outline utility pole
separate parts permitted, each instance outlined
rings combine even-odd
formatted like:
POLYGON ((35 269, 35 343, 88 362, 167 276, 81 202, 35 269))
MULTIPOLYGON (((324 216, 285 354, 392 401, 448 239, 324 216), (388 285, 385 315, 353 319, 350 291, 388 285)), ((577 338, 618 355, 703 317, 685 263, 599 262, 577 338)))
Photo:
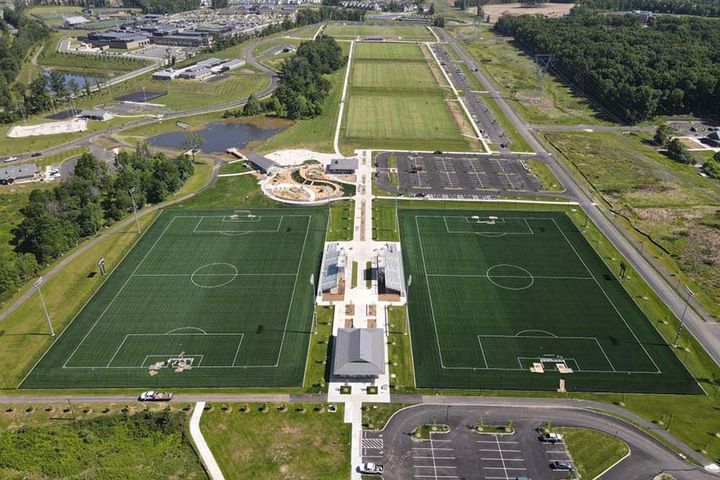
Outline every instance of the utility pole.
POLYGON ((542 99, 544 95, 544 81, 545 75, 554 62, 555 58, 554 54, 535 54, 536 72, 538 84, 535 96, 536 99, 542 99))
POLYGON ((40 288, 41 282, 42 284, 43 277, 41 277, 35 282, 34 286, 38 293, 44 312, 50 333, 54 338, 55 334, 44 299, 41 292, 40 288))
POLYGON ((137 207, 133 194, 135 192, 135 188, 133 187, 128 191, 130 195, 134 211, 135 221, 137 229, 138 234, 142 233, 141 232, 137 213, 137 207))
POLYGON ((682 331, 684 327, 684 319, 688 306, 690 297, 694 297, 694 293, 689 287, 685 286, 684 289, 686 293, 686 300, 682 315, 681 316, 680 321, 672 347, 677 347, 680 336, 682 331))

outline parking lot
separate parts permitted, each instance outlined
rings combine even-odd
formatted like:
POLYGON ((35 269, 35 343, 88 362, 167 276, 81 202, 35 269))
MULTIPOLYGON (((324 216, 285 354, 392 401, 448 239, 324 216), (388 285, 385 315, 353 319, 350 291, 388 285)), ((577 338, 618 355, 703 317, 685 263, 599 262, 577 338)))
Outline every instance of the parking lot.
MULTIPOLYGON (((479 92, 473 90, 470 82, 463 71, 459 63, 454 62, 446 50, 444 45, 440 44, 433 44, 431 47, 441 63, 442 67, 447 73, 456 89, 461 93, 464 102, 471 116, 479 128, 481 133, 485 139, 494 144, 493 149, 503 153, 510 152, 512 147, 506 134, 502 128, 482 100, 479 92)), ((467 66, 471 69, 475 66, 467 66)))
MULTIPOLYGON (((415 439, 410 436, 414 423, 392 422, 385 431, 363 431, 363 461, 384 465, 383 479, 387 480, 394 479, 444 479, 513 480, 519 477, 527 477, 536 480, 557 480, 567 478, 568 472, 551 470, 550 463, 555 460, 572 462, 563 443, 550 444, 541 442, 538 437, 536 422, 516 420, 513 426, 516 433, 510 434, 476 433, 471 427, 477 425, 478 419, 471 411, 460 408, 449 408, 433 418, 439 423, 447 423, 451 428, 450 432, 432 434, 430 439, 415 439)), ((497 419, 502 425, 506 420, 497 419)), ((430 422, 429 417, 421 421, 430 422)))
POLYGON ((539 193, 542 189, 541 183, 521 159, 507 155, 440 154, 392 152, 383 152, 376 157, 377 177, 378 186, 385 191, 404 194, 409 196, 447 198, 477 198, 488 194, 509 192, 516 193, 539 193))

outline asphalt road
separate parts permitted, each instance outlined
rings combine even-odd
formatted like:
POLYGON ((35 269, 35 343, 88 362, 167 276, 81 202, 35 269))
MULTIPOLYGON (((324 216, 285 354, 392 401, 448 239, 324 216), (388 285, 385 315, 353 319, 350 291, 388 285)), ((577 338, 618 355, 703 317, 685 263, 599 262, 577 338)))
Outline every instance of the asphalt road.
POLYGON ((365 431, 363 446, 377 447, 381 445, 382 449, 368 449, 365 453, 372 456, 363 459, 384 465, 383 479, 388 480, 421 477, 433 478, 464 479, 513 478, 526 475, 536 480, 548 480, 565 478, 549 470, 549 460, 566 460, 561 443, 550 449, 537 441, 534 429, 549 421, 553 427, 575 427, 592 429, 618 437, 627 443, 631 451, 630 455, 600 478, 610 480, 647 480, 663 472, 672 474, 678 480, 712 479, 716 477, 683 459, 648 434, 631 425, 602 413, 574 408, 552 408, 538 407, 447 404, 421 404, 401 411, 394 416, 381 432, 365 431), (432 420, 450 425, 451 433, 434 435, 438 442, 417 442, 408 435, 416 426, 428 423, 432 420), (476 425, 481 416, 486 425, 501 425, 512 419, 517 434, 509 436, 480 435, 469 430, 468 425, 476 425), (382 440, 381 444, 371 439, 382 440))
MULTIPOLYGON (((553 157, 531 132, 530 128, 512 109, 502 95, 494 82, 479 69, 473 73, 488 91, 490 96, 495 99, 503 113, 538 155, 538 159, 544 160, 558 179, 567 189, 566 195, 578 201, 585 212, 617 249, 630 263, 678 318, 683 317, 686 300, 684 295, 675 290, 676 283, 653 259, 647 259, 635 245, 628 239, 627 232, 610 220, 614 213, 607 210, 591 191, 571 174, 567 166, 553 157)), ((684 316, 686 327, 706 350, 716 363, 720 365, 720 324, 711 319, 697 302, 690 298, 689 302, 692 308, 688 309, 684 316)), ((442 29, 436 29, 442 37, 455 51, 462 60, 469 65, 475 65, 473 60, 455 38, 442 29)))

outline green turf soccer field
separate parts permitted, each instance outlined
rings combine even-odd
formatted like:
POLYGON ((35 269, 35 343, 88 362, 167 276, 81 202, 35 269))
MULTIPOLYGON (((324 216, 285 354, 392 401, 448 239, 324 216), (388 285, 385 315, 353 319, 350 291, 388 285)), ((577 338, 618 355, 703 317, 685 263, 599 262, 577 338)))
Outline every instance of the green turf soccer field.
POLYGON ((565 214, 554 212, 491 212, 399 210, 399 218, 406 275, 412 276, 409 292, 409 311, 417 387, 556 390, 562 377, 568 390, 628 392, 701 393, 697 384, 612 273, 565 214), (544 373, 530 372, 539 365, 544 373), (561 374, 563 367, 573 371, 561 374))
POLYGON ((317 276, 327 224, 327 211, 322 209, 278 209, 271 210, 166 210, 159 217, 21 384, 21 388, 182 387, 254 387, 301 386, 304 371, 314 299, 311 275, 317 276))

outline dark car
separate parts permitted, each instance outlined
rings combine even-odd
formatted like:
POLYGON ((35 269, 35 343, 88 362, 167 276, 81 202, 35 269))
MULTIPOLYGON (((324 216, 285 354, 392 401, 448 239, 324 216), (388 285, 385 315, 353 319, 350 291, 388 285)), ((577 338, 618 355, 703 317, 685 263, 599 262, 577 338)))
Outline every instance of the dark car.
POLYGON ((573 467, 571 463, 566 461, 556 460, 555 460, 550 463, 550 467, 552 470, 561 471, 573 471, 573 467))
POLYGON ((32 154, 31 157, 40 157, 42 154, 38 152, 36 152, 32 154))

